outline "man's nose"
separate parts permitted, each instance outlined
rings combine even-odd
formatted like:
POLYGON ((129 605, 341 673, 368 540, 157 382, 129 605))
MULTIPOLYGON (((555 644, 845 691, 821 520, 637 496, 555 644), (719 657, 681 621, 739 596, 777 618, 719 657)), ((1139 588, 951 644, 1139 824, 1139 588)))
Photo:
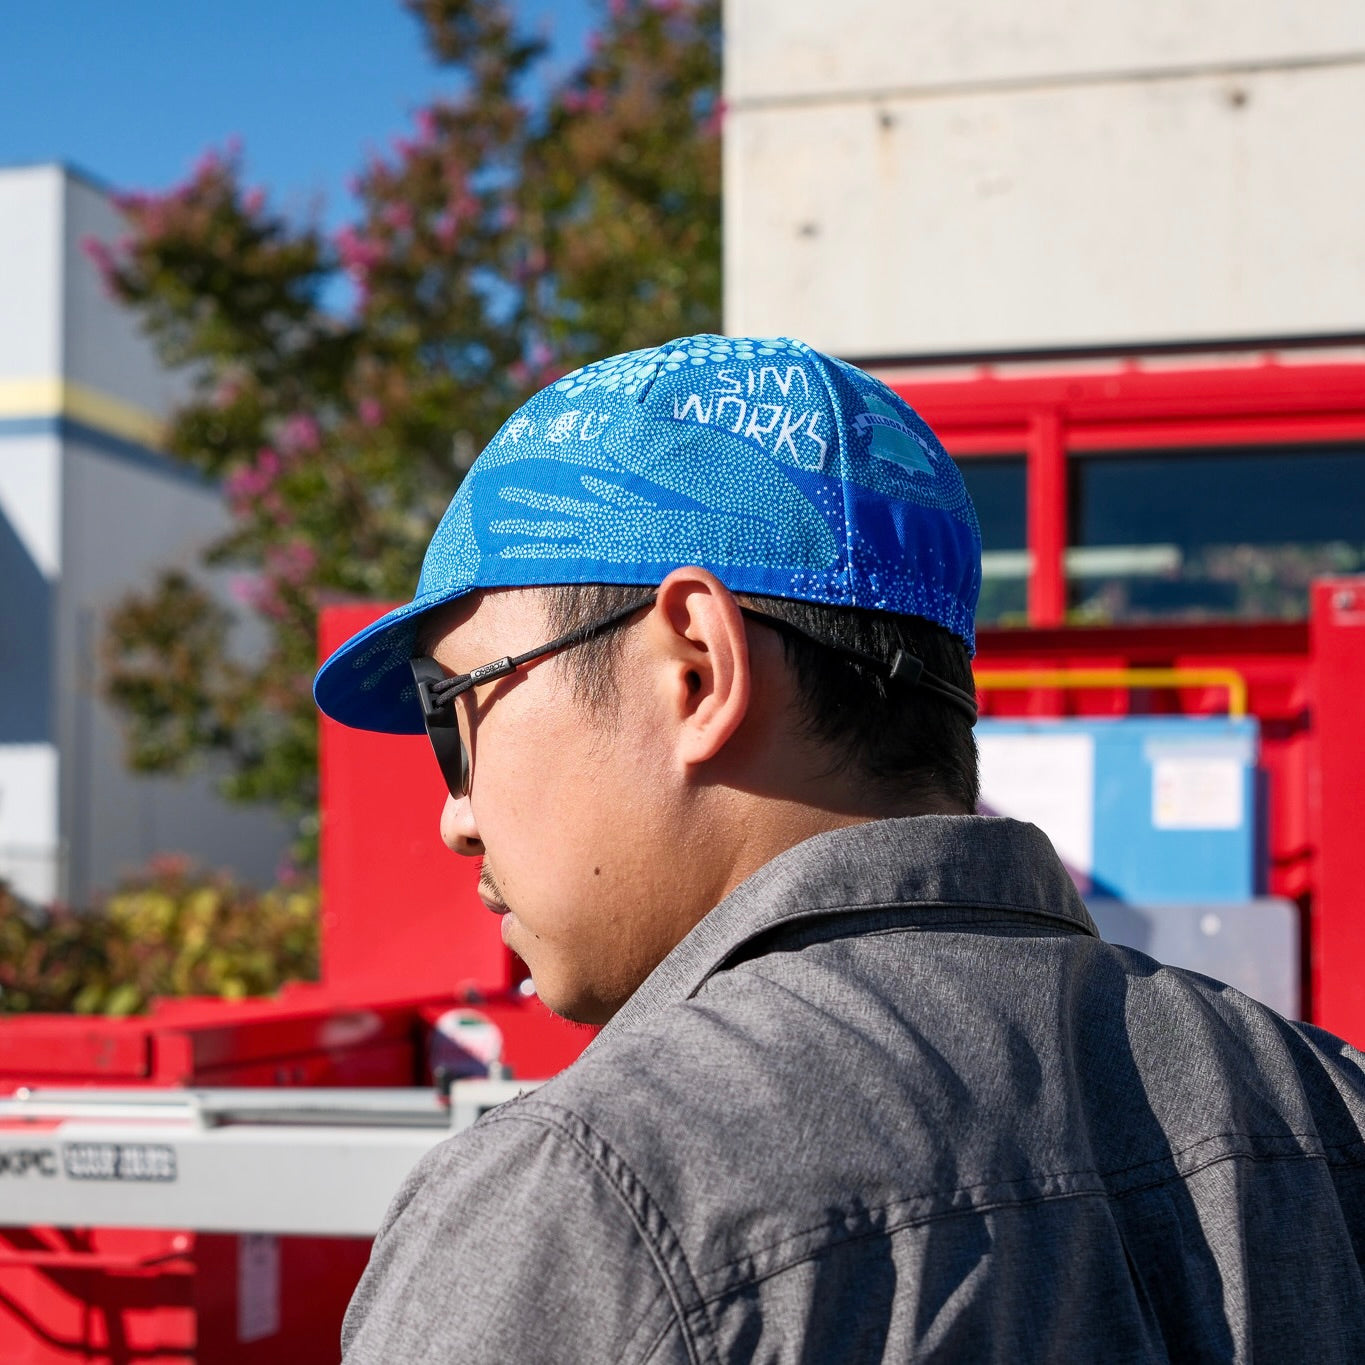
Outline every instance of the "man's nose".
POLYGON ((440 820, 440 834, 443 842, 454 852, 467 856, 483 856, 484 847, 480 839, 469 796, 457 797, 447 794, 440 820))

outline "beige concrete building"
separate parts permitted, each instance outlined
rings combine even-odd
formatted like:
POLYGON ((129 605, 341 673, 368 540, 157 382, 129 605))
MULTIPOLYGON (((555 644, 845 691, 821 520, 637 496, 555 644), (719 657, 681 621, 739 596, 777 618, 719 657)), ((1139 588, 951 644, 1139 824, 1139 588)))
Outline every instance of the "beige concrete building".
POLYGON ((1170 0, 1098 5, 1075 0, 842 0, 726 0, 725 323, 731 333, 793 333, 846 356, 891 358, 1332 336, 1365 332, 1365 6, 1357 0, 1170 0))

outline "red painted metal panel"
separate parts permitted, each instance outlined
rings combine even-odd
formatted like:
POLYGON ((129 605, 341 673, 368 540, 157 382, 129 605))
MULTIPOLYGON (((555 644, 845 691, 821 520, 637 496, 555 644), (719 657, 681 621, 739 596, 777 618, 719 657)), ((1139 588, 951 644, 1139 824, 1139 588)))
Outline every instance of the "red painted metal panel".
POLYGON ((325 1238, 281 1238, 278 1242, 278 1330, 253 1340, 251 1331, 243 1332, 243 1278, 240 1271, 241 1240, 232 1236, 200 1234, 194 1238, 194 1303, 197 1319, 196 1365, 330 1365, 339 1355, 340 1325, 348 1300, 369 1258, 369 1239, 325 1238))
MULTIPOLYGON (((449 853, 439 842, 438 823, 446 791, 425 736, 390 736, 350 730, 324 718, 321 735, 323 935, 323 978, 355 999, 366 994, 378 999, 444 994, 471 987, 495 994, 514 984, 520 973, 497 933, 497 922, 477 898, 477 861, 449 853)), ((388 608, 368 604, 328 608, 321 618, 321 653, 325 655, 388 608)))
POLYGON ((1270 359, 1249 357, 1245 363, 1230 365, 1197 364, 1179 368, 1116 360, 1081 369, 1057 367, 1028 371, 1020 367, 986 366, 945 380, 931 371, 900 370, 884 376, 938 432, 990 428, 997 436, 1016 431, 1015 450, 1027 429, 1031 414, 1043 407, 1057 411, 1067 426, 1104 425, 1165 419, 1282 419, 1295 415, 1333 415, 1365 421, 1365 362, 1357 360, 1324 364, 1282 364, 1270 359))
POLYGON ((242 1310, 241 1238, 158 1230, 0 1229, 0 1359, 7 1365, 55 1365, 60 1362, 112 1365, 148 1360, 187 1365, 318 1365, 336 1360, 342 1314, 370 1253, 367 1239, 285 1238, 274 1244, 278 1263, 266 1273, 275 1282, 258 1286, 279 1310, 274 1331, 262 1332, 242 1310))
POLYGON ((1068 447, 1075 452, 1095 453, 1139 449, 1238 448, 1262 445, 1287 446, 1365 442, 1365 417, 1308 414, 1238 419, 1225 417, 1202 419, 1152 417, 1145 421, 1120 423, 1076 422, 1068 431, 1068 447))
POLYGON ((191 1235, 177 1231, 16 1229, 0 1227, 0 1358, 8 1365, 53 1365, 57 1362, 85 1362, 97 1365, 123 1365, 131 1361, 194 1362, 196 1339, 191 1235))
POLYGON ((1365 677, 1365 577, 1321 581, 1313 585, 1312 646, 1315 689, 1314 702, 1316 781, 1309 792, 1317 854, 1317 884, 1310 938, 1312 978, 1318 1022, 1359 1044, 1365 1043, 1365 804, 1365 708, 1361 705, 1362 681, 1365 677))
MULTIPOLYGON (((488 1015, 504 1033, 504 1060, 519 1077, 554 1075, 580 1053, 595 1032, 556 1018, 537 999, 522 997, 515 989, 526 977, 525 967, 501 942, 498 921, 477 898, 477 861, 453 854, 439 841, 438 820, 445 792, 426 739, 368 734, 324 721, 322 736, 322 871, 324 988, 333 998, 360 1001, 431 996, 448 997, 488 1015)), ((321 652, 325 655, 388 608, 368 605, 329 607, 321 619, 321 652)), ((452 1002, 423 1011, 429 1022, 452 1002)))
POLYGON ((151 1070, 150 1030, 146 1019, 112 1019, 69 1016, 31 1015, 6 1018, 0 1028, 0 1089, 4 1089, 4 1076, 14 1073, 31 1073, 44 1078, 44 1083, 57 1084, 70 1077, 93 1077, 113 1086, 146 1080, 151 1070))
POLYGON ((1064 558, 1067 534, 1067 471, 1061 419, 1055 409, 1044 408, 1034 413, 1027 446, 1028 503, 1026 520, 1030 565, 1028 588, 1028 613, 1031 624, 1047 627, 1062 624, 1066 609, 1066 588, 1064 558))

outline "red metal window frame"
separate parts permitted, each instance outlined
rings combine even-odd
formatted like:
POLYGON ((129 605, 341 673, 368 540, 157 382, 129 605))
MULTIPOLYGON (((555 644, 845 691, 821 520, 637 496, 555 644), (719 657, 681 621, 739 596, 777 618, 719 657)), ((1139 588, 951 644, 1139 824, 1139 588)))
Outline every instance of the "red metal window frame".
POLYGON ((1256 445, 1308 445, 1365 441, 1365 359, 1302 360, 1260 353, 1222 364, 1199 358, 1114 360, 1062 366, 983 365, 946 374, 936 369, 881 371, 881 376, 922 414, 955 458, 1022 454, 1026 462, 1029 625, 1055 627, 1065 620, 1068 487, 1068 454, 1143 449, 1235 448, 1256 445))

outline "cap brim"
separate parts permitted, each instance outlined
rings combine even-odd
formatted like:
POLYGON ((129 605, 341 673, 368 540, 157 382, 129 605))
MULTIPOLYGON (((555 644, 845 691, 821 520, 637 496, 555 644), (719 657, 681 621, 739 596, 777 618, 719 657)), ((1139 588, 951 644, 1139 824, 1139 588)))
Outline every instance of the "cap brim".
POLYGON ((321 665, 313 684, 314 702, 325 715, 349 727, 392 734, 422 734, 425 727, 409 665, 423 614, 457 599, 465 593, 444 591, 430 594, 391 610, 345 642, 321 665))

